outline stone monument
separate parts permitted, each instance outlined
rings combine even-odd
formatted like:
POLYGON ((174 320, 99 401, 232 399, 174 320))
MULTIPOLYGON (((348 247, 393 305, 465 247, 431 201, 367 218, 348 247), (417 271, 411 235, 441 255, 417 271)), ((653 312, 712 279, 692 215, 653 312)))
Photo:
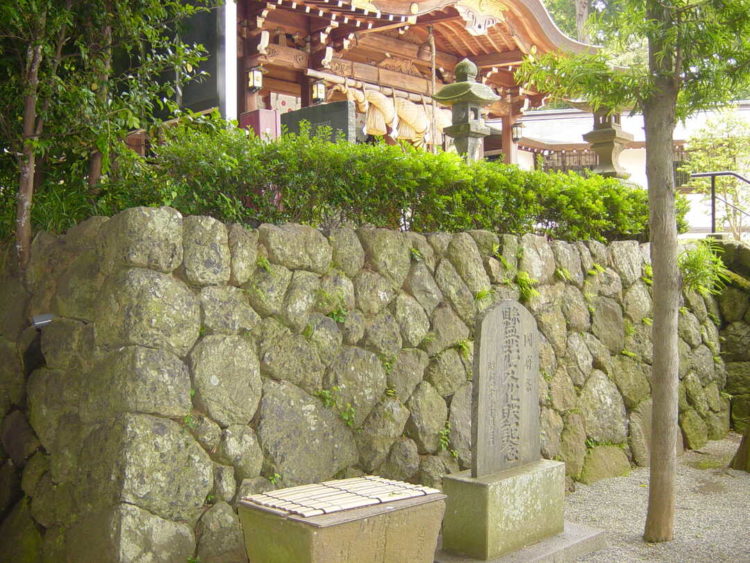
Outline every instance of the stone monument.
POLYGON ((443 527, 443 551, 481 560, 491 560, 564 531, 563 508, 565 484, 565 463, 540 459, 540 441, 538 387, 538 334, 534 317, 516 301, 503 301, 488 309, 477 323, 474 360, 472 421, 472 470, 447 476, 443 479, 443 488, 448 497, 443 527))
POLYGON ((281 115, 281 124, 291 133, 299 133, 302 120, 308 122, 311 134, 316 134, 319 128, 324 127, 330 128, 330 140, 335 142, 339 137, 348 142, 357 142, 356 114, 353 102, 343 101, 338 101, 311 106, 285 113, 281 115))

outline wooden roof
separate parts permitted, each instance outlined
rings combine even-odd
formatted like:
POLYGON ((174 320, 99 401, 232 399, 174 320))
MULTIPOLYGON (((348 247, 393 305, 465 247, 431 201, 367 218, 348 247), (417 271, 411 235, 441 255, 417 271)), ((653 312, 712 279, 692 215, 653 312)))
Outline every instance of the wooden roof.
POLYGON ((539 0, 274 0, 268 1, 246 0, 240 4, 242 42, 240 55, 246 58, 246 67, 260 65, 277 68, 273 80, 294 80, 291 76, 285 77, 284 72, 302 72, 309 69, 403 90, 420 95, 429 95, 433 92, 431 58, 428 46, 431 32, 436 46, 435 60, 437 88, 453 80, 452 70, 461 59, 468 58, 478 65, 483 81, 496 89, 504 100, 491 108, 496 115, 520 111, 520 106, 528 99, 536 106, 541 100, 541 96, 519 90, 513 74, 525 54, 555 51, 580 52, 594 48, 570 39, 560 32, 539 0))

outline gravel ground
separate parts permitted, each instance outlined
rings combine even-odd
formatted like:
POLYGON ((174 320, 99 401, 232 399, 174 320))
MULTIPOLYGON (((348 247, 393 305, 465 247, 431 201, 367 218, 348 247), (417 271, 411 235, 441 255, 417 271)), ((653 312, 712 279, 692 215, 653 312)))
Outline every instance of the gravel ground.
POLYGON ((591 485, 577 484, 576 491, 566 496, 565 519, 606 530, 608 547, 578 560, 582 562, 613 563, 624 563, 640 561, 677 563, 710 562, 750 563, 750 473, 726 468, 739 445, 741 437, 731 433, 726 439, 710 442, 700 450, 687 452, 678 458, 675 527, 675 539, 670 542, 649 545, 642 540, 648 501, 648 468, 637 468, 625 477, 601 480, 591 485))

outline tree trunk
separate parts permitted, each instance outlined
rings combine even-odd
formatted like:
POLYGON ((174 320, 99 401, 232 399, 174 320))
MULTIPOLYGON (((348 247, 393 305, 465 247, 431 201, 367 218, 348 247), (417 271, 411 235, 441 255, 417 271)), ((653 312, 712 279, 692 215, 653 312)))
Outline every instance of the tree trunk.
MULTIPOLYGON (((677 263, 677 237, 673 166, 673 137, 678 87, 674 75, 674 54, 665 51, 665 46, 652 37, 649 41, 650 68, 654 82, 654 89, 644 101, 644 119, 646 142, 646 169, 649 197, 649 220, 653 282, 654 317, 652 331, 653 350, 652 381, 653 402, 649 499, 644 539, 650 542, 670 541, 673 537, 675 498, 676 448, 678 424, 678 316, 681 280, 677 263)), ((668 13, 656 0, 651 3, 650 16, 661 23, 662 31, 669 26, 668 13)))
POLYGON ((23 128, 23 144, 21 156, 19 186, 17 197, 16 228, 16 251, 21 272, 26 270, 30 257, 32 231, 31 226, 31 212, 34 189, 34 182, 36 166, 36 150, 34 146, 37 128, 37 114, 39 71, 42 59, 42 46, 38 44, 29 48, 27 52, 26 73, 28 89, 24 99, 23 128))
POLYGON ((585 26, 589 13, 589 0, 575 0, 576 24, 577 39, 582 42, 588 43, 590 39, 585 26))
MULTIPOLYGON (((109 94, 107 85, 111 72, 112 46, 112 28, 111 23, 107 23, 102 31, 102 52, 101 71, 97 73, 97 79, 99 88, 96 94, 97 102, 103 105, 106 103, 109 94)), ((94 148, 91 153, 89 161, 88 178, 88 186, 91 191, 98 185, 101 177, 103 164, 103 153, 99 150, 94 148)), ((107 1, 106 8, 108 14, 112 12, 111 3, 107 1)))

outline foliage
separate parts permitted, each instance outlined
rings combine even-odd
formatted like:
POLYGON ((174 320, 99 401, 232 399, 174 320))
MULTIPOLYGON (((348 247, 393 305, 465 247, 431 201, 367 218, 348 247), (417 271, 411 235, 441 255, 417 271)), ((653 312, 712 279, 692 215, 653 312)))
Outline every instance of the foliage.
MULTIPOLYGON (((747 177, 750 173, 750 123, 742 119, 732 110, 727 110, 708 120, 704 126, 688 139, 687 159, 681 170, 689 173, 700 172, 731 171, 747 177)), ((717 195, 727 203, 717 202, 717 208, 725 211, 719 220, 727 224, 735 239, 740 240, 743 226, 743 215, 740 209, 750 209, 750 186, 734 177, 726 176, 716 178, 715 182, 717 195)), ((710 193, 710 179, 706 178, 692 179, 688 185, 704 193, 710 193)))
POLYGON ((724 251, 721 246, 709 239, 704 239, 684 250, 678 257, 678 264, 682 275, 683 287, 688 290, 693 290, 705 296, 720 293, 729 279, 726 268, 719 254, 724 251))
POLYGON ((526 303, 533 298, 540 295, 539 291, 534 288, 538 283, 538 280, 532 278, 526 271, 518 271, 515 278, 515 282, 519 289, 519 298, 522 303, 526 303))
POLYGON ((202 48, 184 43, 179 39, 182 22, 203 9, 205 1, 153 0, 93 0, 86 2, 67 0, 21 0, 0 4, 0 180, 0 201, 7 206, 11 191, 17 195, 17 213, 13 222, 19 266, 25 268, 29 260, 33 220, 32 213, 35 193, 55 211, 65 206, 65 215, 80 213, 90 206, 102 173, 110 166, 110 147, 121 142, 127 132, 147 125, 157 112, 168 113, 175 107, 183 85, 200 74, 196 69, 202 58, 202 48))
MULTIPOLYGON (((95 194, 62 185, 52 193, 41 192, 33 217, 35 228, 62 231, 93 214, 110 215, 128 207, 170 205, 185 214, 208 214, 222 220, 256 225, 262 222, 300 222, 325 228, 344 222, 423 231, 485 229, 497 232, 521 234, 535 232, 556 238, 609 240, 646 237, 647 204, 646 191, 595 175, 585 177, 574 174, 530 172, 495 162, 464 163, 456 154, 433 154, 399 146, 334 143, 304 130, 298 135, 289 134, 276 141, 266 142, 213 116, 186 115, 181 123, 160 133, 163 142, 153 147, 153 154, 145 159, 122 147, 95 194)), ((10 235, 12 203, 0 212, 1 239, 10 235)), ((421 259, 415 251, 411 258, 421 259)))
POLYGON ((629 66, 617 66, 623 62, 612 58, 612 52, 633 52, 650 38, 658 38, 668 50, 659 55, 660 59, 674 64, 673 71, 679 90, 676 108, 678 118, 684 118, 697 111, 722 105, 747 91, 750 71, 750 0, 709 0, 705 2, 693 2, 689 0, 669 0, 658 5, 670 22, 665 25, 646 12, 648 3, 641 0, 618 0, 619 10, 603 10, 597 24, 600 35, 607 40, 610 50, 598 53, 569 56, 553 53, 527 59, 517 75, 519 79, 533 84, 541 91, 556 97, 586 99, 595 109, 606 108, 617 111, 630 108, 643 109, 645 101, 655 93, 656 74, 648 72, 648 58, 643 56, 629 61, 629 66))

